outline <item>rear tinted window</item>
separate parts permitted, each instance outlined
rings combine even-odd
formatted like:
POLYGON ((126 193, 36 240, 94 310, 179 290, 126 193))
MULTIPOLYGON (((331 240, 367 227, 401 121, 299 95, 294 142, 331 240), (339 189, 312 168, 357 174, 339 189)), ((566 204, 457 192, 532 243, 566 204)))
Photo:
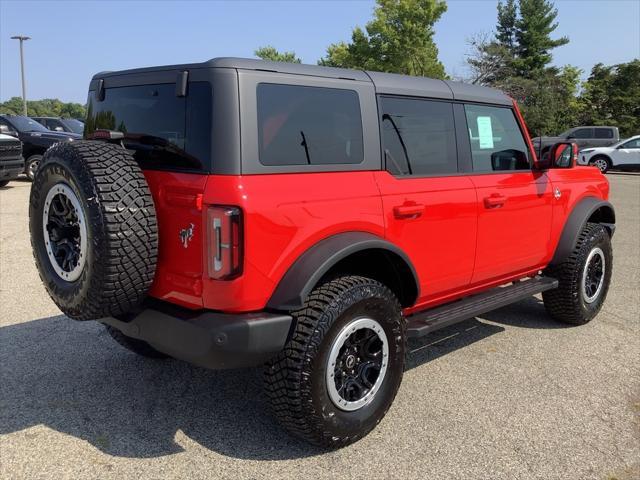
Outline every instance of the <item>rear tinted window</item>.
POLYGON ((358 94, 353 90, 262 83, 257 88, 258 133, 259 137, 259 159, 262 164, 267 166, 335 164, 357 164, 363 161, 363 141, 362 124, 358 94))
POLYGON ((381 112, 382 138, 387 170, 394 175, 427 175, 457 173, 457 156, 453 109, 452 103, 412 99, 381 97, 381 112))
POLYGON ((184 170, 210 170, 211 103, 211 88, 207 82, 194 82, 189 84, 188 97, 177 97, 175 93, 175 84, 164 84, 111 88, 105 89, 105 97, 103 101, 96 101, 94 93, 90 91, 85 128, 85 137, 98 129, 115 130, 125 133, 125 145, 135 150, 135 157, 143 167, 184 170))
POLYGON ((595 138, 602 139, 613 139, 614 137, 613 131, 612 129, 604 128, 595 128, 595 138))
POLYGON ((528 151, 521 131, 511 109, 507 108, 491 107, 476 105, 465 105, 465 110, 471 147, 473 170, 480 172, 522 170, 530 168, 528 151))

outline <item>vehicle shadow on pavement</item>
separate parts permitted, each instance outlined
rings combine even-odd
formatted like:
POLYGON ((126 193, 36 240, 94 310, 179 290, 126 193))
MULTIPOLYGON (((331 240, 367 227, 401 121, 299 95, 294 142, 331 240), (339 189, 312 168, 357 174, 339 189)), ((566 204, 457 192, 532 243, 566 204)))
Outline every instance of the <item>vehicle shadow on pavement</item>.
MULTIPOLYGON (((300 458, 323 454, 324 450, 310 446, 286 433, 269 414, 262 388, 261 369, 213 371, 195 367, 181 361, 147 359, 128 352, 114 342, 101 325, 95 322, 74 322, 60 315, 0 328, 0 434, 6 434, 41 425, 84 440, 108 455, 138 458, 157 457, 181 452, 185 446, 195 444, 227 456, 244 459, 271 460, 300 458)), ((408 369, 421 365, 501 331, 503 327, 472 319, 411 342, 407 362, 408 369)), ((523 315, 504 313, 505 318, 523 315)))

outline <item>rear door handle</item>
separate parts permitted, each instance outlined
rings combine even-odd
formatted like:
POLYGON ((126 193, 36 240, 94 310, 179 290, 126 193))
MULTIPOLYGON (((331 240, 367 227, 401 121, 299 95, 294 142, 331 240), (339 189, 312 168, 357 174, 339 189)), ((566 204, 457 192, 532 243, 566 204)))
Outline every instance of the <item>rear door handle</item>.
POLYGON ((425 208, 424 204, 404 204, 406 205, 396 206, 393 209, 394 217, 398 219, 402 219, 415 218, 421 216, 425 208))
POLYGON ((499 194, 494 194, 484 198, 484 203, 486 208, 499 208, 505 204, 507 197, 503 195, 499 194))

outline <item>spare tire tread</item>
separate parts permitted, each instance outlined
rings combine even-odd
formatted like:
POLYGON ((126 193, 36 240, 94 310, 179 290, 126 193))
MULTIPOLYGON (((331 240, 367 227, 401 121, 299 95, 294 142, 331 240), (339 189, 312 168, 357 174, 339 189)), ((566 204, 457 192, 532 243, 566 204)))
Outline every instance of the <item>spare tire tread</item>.
MULTIPOLYGON (((50 279, 39 265, 40 275, 55 302, 68 316, 80 320, 87 320, 120 315, 133 311, 143 302, 154 279, 158 248, 157 223, 153 199, 142 171, 131 153, 120 146, 97 141, 77 141, 53 145, 45 154, 31 193, 31 211, 43 200, 47 192, 41 192, 48 167, 66 170, 80 193, 92 234, 91 243, 93 262, 89 279, 84 274, 77 282, 88 282, 87 288, 60 288, 56 279, 50 279)), ((35 251, 34 234, 32 230, 32 242, 35 251)), ((37 218, 32 227, 37 227, 37 218)))

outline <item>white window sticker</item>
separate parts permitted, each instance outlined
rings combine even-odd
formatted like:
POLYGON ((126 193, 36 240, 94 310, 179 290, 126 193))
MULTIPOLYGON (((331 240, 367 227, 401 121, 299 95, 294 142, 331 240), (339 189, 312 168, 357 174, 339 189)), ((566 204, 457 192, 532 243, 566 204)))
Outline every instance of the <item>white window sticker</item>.
POLYGON ((487 116, 477 116, 477 122, 479 141, 479 145, 480 149, 490 149, 494 148, 493 136, 491 120, 491 117, 487 116))

